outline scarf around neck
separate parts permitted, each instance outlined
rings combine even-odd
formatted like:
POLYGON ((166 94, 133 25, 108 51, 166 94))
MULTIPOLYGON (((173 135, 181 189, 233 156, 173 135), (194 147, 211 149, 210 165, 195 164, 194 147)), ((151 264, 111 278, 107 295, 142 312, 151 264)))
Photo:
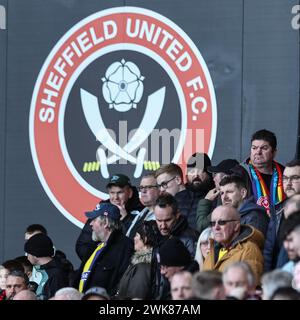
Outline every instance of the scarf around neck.
POLYGON ((285 199, 285 195, 283 189, 282 173, 282 169, 276 161, 273 161, 273 171, 270 186, 266 186, 264 181, 260 172, 255 168, 250 160, 248 164, 249 166, 253 192, 257 204, 265 208, 269 216, 270 214, 270 208, 281 202, 285 199))

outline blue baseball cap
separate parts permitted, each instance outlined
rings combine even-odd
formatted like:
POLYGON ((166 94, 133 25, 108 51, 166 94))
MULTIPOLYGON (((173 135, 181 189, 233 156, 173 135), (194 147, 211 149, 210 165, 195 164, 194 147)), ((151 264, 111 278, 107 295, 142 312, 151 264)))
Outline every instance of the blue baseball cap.
POLYGON ((86 217, 90 219, 94 219, 97 217, 101 216, 105 216, 113 220, 120 220, 121 214, 120 216, 120 211, 118 207, 114 205, 109 202, 102 202, 98 204, 97 204, 96 208, 93 211, 85 213, 86 217))

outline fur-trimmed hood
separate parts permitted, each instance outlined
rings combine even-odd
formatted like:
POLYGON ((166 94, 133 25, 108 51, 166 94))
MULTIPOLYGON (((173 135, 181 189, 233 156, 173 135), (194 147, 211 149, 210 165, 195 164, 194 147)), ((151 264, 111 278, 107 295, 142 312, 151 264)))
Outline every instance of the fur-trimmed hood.
POLYGON ((134 265, 140 263, 151 263, 152 257, 152 248, 144 250, 137 252, 135 252, 132 258, 131 263, 134 265))

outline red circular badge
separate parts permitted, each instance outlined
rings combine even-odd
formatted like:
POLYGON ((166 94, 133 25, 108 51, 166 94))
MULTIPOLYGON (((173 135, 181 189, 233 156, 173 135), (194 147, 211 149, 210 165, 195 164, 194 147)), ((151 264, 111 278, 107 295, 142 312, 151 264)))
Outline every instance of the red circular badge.
MULTIPOLYGON (((66 105, 71 88, 81 73, 89 64, 107 54, 121 50, 131 50, 147 55, 157 62, 168 74, 172 80, 176 89, 180 103, 182 124, 179 142, 173 156, 172 161, 181 165, 184 170, 188 158, 195 152, 205 152, 212 156, 215 142, 217 122, 216 102, 213 85, 206 65, 198 49, 184 31, 166 17, 149 10, 133 7, 120 7, 101 11, 90 16, 78 23, 63 36, 50 53, 41 70, 35 86, 31 104, 30 119, 30 140, 32 156, 38 176, 47 194, 58 209, 71 221, 80 227, 85 220, 84 212, 93 208, 100 199, 107 198, 106 190, 97 190, 84 180, 74 167, 66 146, 64 134, 64 117, 66 105)), ((130 63, 120 61, 120 65, 129 69, 130 63)), ((122 111, 127 110, 127 105, 123 104, 117 107, 122 111)), ((127 84, 120 81, 120 90, 124 89, 127 84)), ((136 98, 130 107, 134 107, 140 99, 136 98)), ((110 106, 114 107, 115 101, 112 101, 110 106)), ((140 76, 139 82, 142 83, 142 76, 140 76)))

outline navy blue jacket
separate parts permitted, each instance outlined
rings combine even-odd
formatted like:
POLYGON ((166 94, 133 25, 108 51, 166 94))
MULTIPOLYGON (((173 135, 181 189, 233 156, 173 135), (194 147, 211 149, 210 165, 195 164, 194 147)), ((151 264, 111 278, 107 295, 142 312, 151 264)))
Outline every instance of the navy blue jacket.
POLYGON ((269 221, 270 220, 268 215, 267 214, 265 209, 254 202, 254 197, 250 197, 250 198, 244 201, 244 202, 239 209, 239 211, 241 218, 241 224, 247 224, 252 226, 262 232, 265 237, 266 237, 269 221))

